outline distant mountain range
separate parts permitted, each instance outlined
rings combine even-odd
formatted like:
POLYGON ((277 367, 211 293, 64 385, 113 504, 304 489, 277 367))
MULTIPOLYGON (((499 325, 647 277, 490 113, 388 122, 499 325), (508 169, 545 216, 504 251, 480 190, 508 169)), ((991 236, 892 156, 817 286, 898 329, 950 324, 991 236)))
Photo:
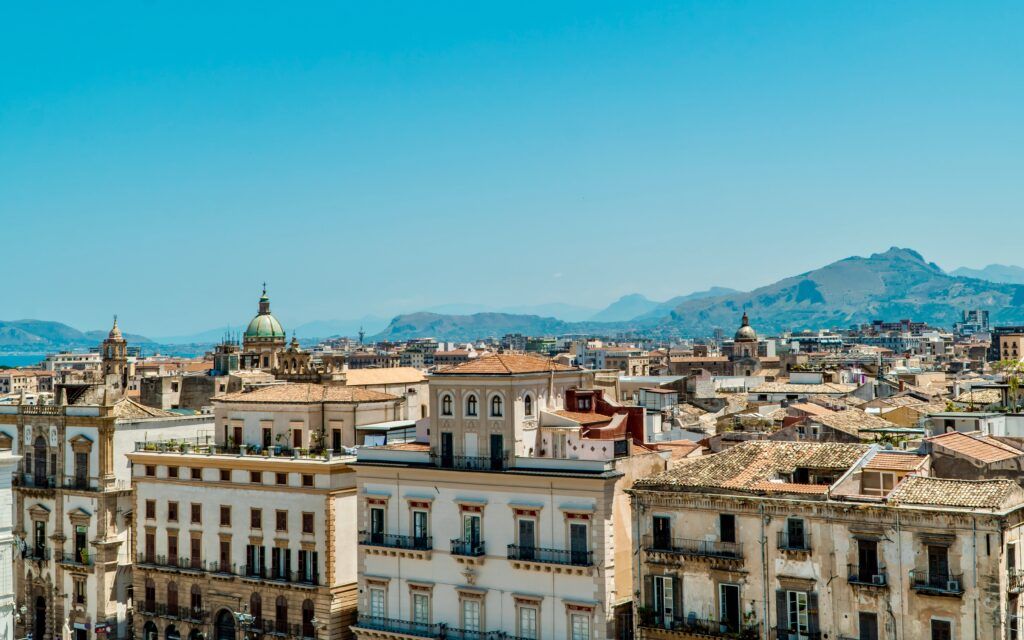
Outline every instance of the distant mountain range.
POLYGON ((599 321, 569 323, 551 318, 497 314, 452 315, 432 314, 407 314, 396 317, 378 337, 390 339, 431 336, 443 339, 496 336, 515 331, 529 334, 580 333, 613 333, 617 331, 641 330, 655 335, 697 337, 711 335, 716 328, 728 330, 737 326, 741 315, 746 311, 757 330, 769 333, 801 329, 841 328, 875 319, 913 318, 938 326, 950 326, 960 318, 961 309, 987 308, 994 323, 1024 322, 1024 286, 951 275, 910 249, 895 248, 866 257, 850 257, 748 292, 719 289, 687 295, 659 304, 638 295, 625 296, 594 316, 599 321))
MULTIPOLYGON (((15 349, 32 349, 40 352, 49 350, 94 347, 107 337, 109 330, 80 331, 61 322, 27 319, 26 320, 0 321, 0 349, 10 350, 15 349)), ((147 344, 152 342, 148 337, 132 334, 125 334, 126 339, 137 344, 147 344)))
POLYGON ((1024 268, 1011 265, 991 264, 983 268, 977 269, 965 267, 961 267, 949 273, 950 275, 964 277, 980 279, 998 283, 1020 284, 1024 284, 1024 268))
MULTIPOLYGON (((549 335, 573 333, 610 334, 626 331, 640 331, 657 336, 701 337, 711 335, 717 327, 729 331, 738 325, 742 312, 747 312, 755 329, 765 333, 807 329, 841 328, 875 319, 911 318, 947 328, 960 318, 962 309, 978 308, 989 309, 992 323, 1024 323, 1024 268, 994 264, 981 269, 960 268, 948 273, 910 249, 895 248, 866 257, 850 257, 748 292, 716 287, 657 302, 637 293, 623 296, 601 310, 561 303, 507 307, 498 310, 471 304, 443 305, 421 312, 398 315, 389 322, 373 315, 349 320, 311 321, 293 328, 302 341, 340 335, 355 336, 362 327, 372 340, 402 340, 420 336, 460 341, 515 333, 549 335)), ((0 321, 0 351, 40 352, 97 346, 108 333, 103 330, 83 332, 59 322, 36 320, 0 321)), ((163 348, 168 345, 209 345, 223 338, 224 327, 189 335, 151 339, 131 334, 126 336, 131 343, 163 348)))

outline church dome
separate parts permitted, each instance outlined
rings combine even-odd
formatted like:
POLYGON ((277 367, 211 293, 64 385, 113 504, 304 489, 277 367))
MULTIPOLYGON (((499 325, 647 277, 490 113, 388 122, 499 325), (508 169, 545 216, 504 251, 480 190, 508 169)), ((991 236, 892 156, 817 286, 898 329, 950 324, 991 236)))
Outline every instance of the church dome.
POLYGON ((734 340, 737 341, 749 342, 757 340, 757 335, 754 329, 750 326, 748 317, 745 312, 742 317, 742 323, 740 328, 735 332, 734 340))
POLYGON ((264 287, 262 295, 259 302, 259 309, 258 313, 250 322, 244 334, 244 339, 285 339, 285 333, 280 323, 270 311, 269 298, 264 287))

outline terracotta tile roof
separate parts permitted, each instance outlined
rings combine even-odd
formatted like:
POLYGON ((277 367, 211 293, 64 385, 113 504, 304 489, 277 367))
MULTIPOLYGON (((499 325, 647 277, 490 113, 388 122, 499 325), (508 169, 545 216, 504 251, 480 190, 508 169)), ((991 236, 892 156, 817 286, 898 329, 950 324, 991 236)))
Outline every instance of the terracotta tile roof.
POLYGON ((907 476, 889 495, 886 501, 897 504, 927 505, 972 508, 982 508, 995 509, 1003 506, 1010 498, 1020 494, 1020 489, 1015 481, 1006 479, 994 480, 966 480, 944 479, 921 476, 907 476))
POLYGON ((602 424, 610 422, 613 416, 608 416, 595 413, 589 413, 560 410, 552 412, 562 417, 575 421, 582 425, 587 426, 602 424))
POLYGON ((757 491, 804 494, 823 494, 827 492, 830 486, 826 485, 820 485, 802 484, 783 482, 762 481, 749 487, 752 490, 757 491))
POLYGON ((873 457, 864 467, 865 469, 878 470, 905 471, 914 471, 921 467, 927 459, 927 456, 914 454, 908 454, 880 452, 873 457))
POLYGON ((1024 454, 1009 445, 979 433, 966 434, 959 432, 950 432, 928 438, 926 439, 933 444, 962 455, 976 459, 984 463, 993 463, 1018 457, 1024 454))
POLYGON ((351 369, 345 372, 345 382, 347 386, 360 386, 394 384, 411 384, 426 381, 426 375, 418 369, 411 367, 395 367, 393 368, 365 369, 351 369))
POLYGON ((852 435, 860 436, 863 429, 870 429, 892 427, 896 426, 887 420, 860 410, 851 408, 846 410, 808 417, 804 420, 809 423, 818 423, 852 435))
POLYGON ((143 405, 128 397, 124 397, 114 403, 113 408, 113 413, 116 418, 121 419, 139 419, 157 417, 174 417, 178 415, 164 410, 143 405))
POLYGON ((846 471, 869 450, 869 445, 857 444, 759 441, 746 441, 713 455, 702 456, 687 464, 637 481, 635 486, 667 489, 680 488, 721 488, 743 490, 765 490, 754 488, 773 481, 784 480, 798 468, 839 472, 846 471))
POLYGON ((955 402, 963 404, 980 404, 984 405, 993 404, 997 404, 1002 402, 1002 392, 998 389, 979 389, 971 391, 965 391, 956 397, 955 402))
POLYGON ((699 364, 702 363, 721 363, 729 361, 728 357, 722 356, 709 356, 705 357, 683 356, 670 357, 670 362, 675 363, 699 364))
POLYGON ((213 398, 215 402, 264 403, 287 403, 310 404, 324 402, 354 403, 359 402, 376 402, 398 400, 397 396, 372 390, 336 385, 324 385, 308 383, 292 383, 265 386, 248 392, 231 393, 213 398))
POLYGON ((834 413, 832 410, 817 404, 807 402, 803 403, 794 403, 789 405, 789 408, 798 411, 812 415, 822 415, 834 413))
POLYGON ((656 443, 657 450, 669 451, 672 459, 684 458, 688 456, 696 450, 701 448, 701 445, 697 442, 685 440, 679 440, 677 441, 669 441, 656 443))
POLYGON ((554 371, 573 371, 578 369, 570 366, 556 363, 544 358, 522 354, 503 353, 486 355, 464 363, 439 371, 434 375, 501 375, 535 373, 554 371))
POLYGON ((856 385, 832 383, 810 384, 801 384, 785 382, 765 382, 751 390, 751 393, 779 393, 802 394, 846 394, 856 390, 856 385))

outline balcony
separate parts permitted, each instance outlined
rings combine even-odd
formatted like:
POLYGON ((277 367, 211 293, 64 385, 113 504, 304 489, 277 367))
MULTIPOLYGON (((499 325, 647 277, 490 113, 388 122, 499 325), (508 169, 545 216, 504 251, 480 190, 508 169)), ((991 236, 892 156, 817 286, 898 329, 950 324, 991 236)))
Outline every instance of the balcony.
POLYGON ((964 574, 938 573, 915 569, 910 571, 911 588, 921 594, 955 597, 961 597, 964 591, 962 578, 964 574))
POLYGON ((365 548, 367 552, 376 555, 387 555, 401 557, 409 557, 419 559, 428 559, 432 548, 432 536, 413 536, 365 532, 360 532, 359 544, 365 548))
POLYGON ((848 581, 850 585, 877 588, 888 588, 888 580, 886 571, 884 567, 873 567, 848 564, 848 581))
POLYGON ((46 562, 50 560, 51 556, 50 548, 45 547, 26 547, 22 552, 22 558, 26 560, 30 560, 38 562, 46 562))
POLYGON ((265 567, 261 570, 244 564, 240 569, 233 564, 208 563, 200 560, 179 557, 177 558, 141 553, 137 555, 136 565, 142 568, 153 568, 177 572, 188 572, 192 571, 215 574, 223 577, 227 576, 276 582, 282 582, 296 585, 319 586, 319 573, 310 574, 305 571, 283 571, 265 567))
POLYGON ((594 566, 593 559, 593 552, 552 549, 511 544, 507 547, 507 556, 515 568, 528 569, 551 573, 567 573, 579 575, 591 575, 594 566))
POLYGON ((90 568, 95 564, 92 556, 87 549, 80 549, 74 552, 63 552, 58 558, 62 565, 69 565, 73 567, 90 568))
POLYGON ((15 476, 17 486, 28 489, 35 489, 44 490, 55 489, 57 486, 57 479, 55 475, 48 475, 29 473, 23 473, 15 476))
POLYGON ((742 543, 738 543, 709 540, 689 539, 646 535, 643 540, 644 551, 649 554, 662 556, 666 561, 676 557, 688 557, 694 559, 702 559, 716 562, 737 563, 742 561, 743 557, 742 543))
POLYGON ((422 638, 441 639, 444 628, 442 624, 430 624, 418 623, 405 620, 373 616, 359 615, 353 629, 358 635, 360 631, 383 632, 383 634, 412 636, 422 638))
POLYGON ((821 632, 812 632, 808 630, 797 630, 786 627, 777 627, 773 629, 775 640, 821 640, 822 636, 821 632))
POLYGON ((1014 594, 1019 594, 1024 592, 1024 570, 1013 570, 1008 572, 1008 579, 1007 588, 1009 593, 1014 594))
POLYGON ((437 466, 442 468, 475 471, 502 471, 508 469, 508 452, 504 452, 500 457, 478 456, 459 456, 439 454, 431 454, 431 460, 437 466))
POLYGON ((80 491, 88 491, 92 492, 100 490, 100 483, 98 477, 90 477, 71 475, 67 475, 63 477, 62 488, 80 491))
POLYGON ((809 533, 796 533, 788 531, 779 531, 777 537, 778 550, 785 552, 808 553, 811 551, 811 539, 809 533))
POLYGON ((639 618, 639 627, 647 629, 661 629, 685 636, 691 636, 695 638, 716 638, 757 639, 759 635, 759 626, 755 623, 751 624, 733 623, 711 619, 698 618, 695 612, 685 617, 677 617, 660 613, 648 608, 640 608, 638 612, 639 618))
POLYGON ((464 564, 481 564, 485 555, 485 543, 482 541, 468 541, 456 538, 450 541, 451 555, 455 557, 458 562, 464 564))

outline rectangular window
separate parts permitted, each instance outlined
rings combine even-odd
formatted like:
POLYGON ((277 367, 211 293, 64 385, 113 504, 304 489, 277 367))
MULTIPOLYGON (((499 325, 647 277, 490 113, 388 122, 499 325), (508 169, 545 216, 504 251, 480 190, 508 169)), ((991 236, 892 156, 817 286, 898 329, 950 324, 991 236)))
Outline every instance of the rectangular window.
POLYGON ((250 512, 250 527, 253 529, 258 529, 262 528, 262 510, 257 508, 252 508, 250 512))
POLYGON ((145 505, 145 515, 146 519, 156 519, 156 500, 146 500, 145 505))
POLYGON ((416 510, 412 512, 413 520, 413 536, 417 543, 424 543, 428 535, 428 512, 421 510, 416 510))
POLYGON ((371 542, 375 544, 380 544, 384 541, 385 527, 385 510, 381 507, 371 507, 369 511, 370 519, 370 526, 371 542))
POLYGON ((720 514, 719 518, 720 540, 721 542, 730 543, 736 543, 736 537, 735 516, 731 514, 720 514))
POLYGON ((287 531, 287 518, 288 512, 285 510, 275 510, 275 531, 287 531))
POLYGON ((660 620, 658 621, 660 625, 666 625, 671 623, 675 615, 674 606, 674 580, 672 576, 657 575, 653 577, 653 598, 654 596, 653 609, 660 620))
POLYGON ((258 471, 250 471, 250 483, 261 484, 263 481, 262 476, 262 472, 258 471))
POLYGON ((858 613, 859 629, 859 633, 858 640, 878 640, 878 630, 877 617, 874 612, 862 612, 858 613))
POLYGON ((201 504, 197 503, 191 503, 190 507, 191 515, 190 519, 191 523, 196 524, 201 524, 201 504))
POLYGON ((220 572, 228 572, 232 570, 231 563, 231 544, 230 540, 222 539, 219 545, 219 554, 220 572))
POLYGON ((202 469, 194 467, 190 469, 190 475, 191 479, 196 480, 202 480, 202 469))
POLYGON ((178 502, 169 502, 168 505, 167 518, 169 522, 178 522, 178 502))
POLYGON ((672 548, 671 531, 671 518, 667 516, 654 516, 652 520, 652 539, 654 549, 664 550, 668 550, 672 548))
POLYGON ((194 568, 199 568, 202 564, 202 556, 201 547, 202 540, 200 536, 195 536, 190 539, 190 554, 191 566, 194 568))
POLYGON ((386 617, 385 594, 384 589, 376 588, 372 588, 369 590, 370 594, 370 613, 371 617, 382 618, 386 617))
POLYGON ((952 640, 952 625, 950 621, 933 619, 931 622, 931 640, 952 640))
POLYGON ((156 467, 153 465, 146 465, 145 470, 145 475, 148 477, 156 477, 156 467))
POLYGON ((302 487, 314 487, 314 476, 310 474, 302 474, 302 487))
POLYGON ((537 632, 538 629, 537 624, 538 613, 536 607, 523 606, 519 608, 518 619, 518 636, 527 640, 537 640, 538 637, 537 632))
POLYGON ((426 625, 430 624, 430 614, 429 595, 421 593, 413 593, 413 622, 417 624, 426 625))
POLYGON ((309 512, 303 512, 302 515, 302 533, 306 534, 310 534, 314 533, 314 514, 309 512))
POLYGON ((575 613, 571 617, 571 640, 590 640, 590 619, 588 615, 575 613))
POLYGON ((795 633, 799 637, 806 637, 809 631, 808 595, 806 592, 794 591, 787 591, 787 609, 789 629, 791 634, 795 633))
POLYGON ((479 600, 473 599, 463 599, 461 608, 462 618, 462 628, 469 631, 480 631, 480 610, 481 604, 479 600))
POLYGON ((74 579, 74 600, 75 604, 82 605, 86 604, 86 581, 83 579, 74 579))
POLYGON ((231 482, 231 471, 226 469, 219 470, 220 476, 220 480, 223 482, 231 482))
POLYGON ((227 505, 220 505, 220 526, 231 526, 231 507, 227 505))
POLYGON ((175 479, 179 477, 179 468, 175 466, 168 466, 168 477, 171 478, 175 478, 175 479))
POLYGON ((178 538, 176 533, 168 533, 167 537, 168 563, 172 566, 177 565, 178 555, 178 538))
POLYGON ((276 484, 281 485, 287 485, 288 481, 286 473, 276 473, 275 478, 276 484))

